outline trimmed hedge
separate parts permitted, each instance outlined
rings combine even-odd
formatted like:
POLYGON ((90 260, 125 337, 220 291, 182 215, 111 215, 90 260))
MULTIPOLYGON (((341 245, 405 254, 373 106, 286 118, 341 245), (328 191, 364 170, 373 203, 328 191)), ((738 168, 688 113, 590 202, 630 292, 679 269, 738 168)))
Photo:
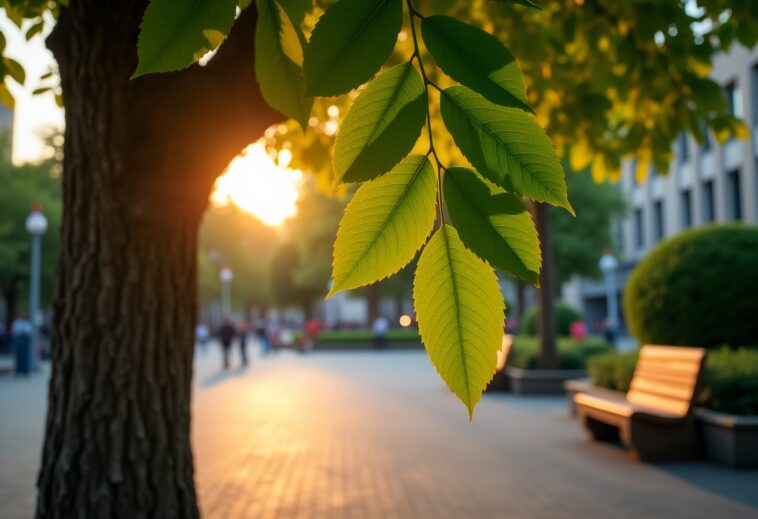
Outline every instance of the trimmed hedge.
MULTIPOLYGON (((700 406, 716 411, 740 415, 758 415, 758 350, 745 348, 734 350, 725 347, 708 353, 700 392, 697 399, 700 406)), ((588 360, 588 370, 594 385, 605 388, 624 392, 628 391, 638 354, 636 351, 622 354, 616 353, 594 356, 588 360)))
POLYGON ((708 347, 754 345, 758 338, 758 227, 735 225, 714 225, 682 233, 674 238, 663 242, 638 265, 630 277, 624 293, 625 315, 629 328, 641 344, 659 344, 708 347))
MULTIPOLYGON (((555 301, 555 313, 557 321, 557 331, 560 336, 566 337, 570 336, 570 327, 571 323, 577 320, 581 320, 585 317, 579 310, 572 306, 560 301, 555 301)), ((524 314, 521 319, 520 332, 527 335, 536 336, 536 307, 532 305, 524 314)))
MULTIPOLYGON (((612 351, 612 347, 602 339, 590 338, 580 341, 576 341, 566 338, 560 338, 557 345, 558 361, 558 369, 585 369, 587 365, 587 358, 612 351)), ((507 361, 508 366, 524 369, 539 369, 539 346, 536 338, 521 335, 515 337, 507 361)))
MULTIPOLYGON (((373 335, 371 329, 342 329, 338 330, 325 330, 320 333, 316 342, 343 342, 347 343, 352 342, 373 342, 373 335)), ((415 328, 389 329, 386 338, 387 342, 420 342, 419 331, 415 328)), ((295 334, 297 339, 303 336, 301 331, 295 334)))

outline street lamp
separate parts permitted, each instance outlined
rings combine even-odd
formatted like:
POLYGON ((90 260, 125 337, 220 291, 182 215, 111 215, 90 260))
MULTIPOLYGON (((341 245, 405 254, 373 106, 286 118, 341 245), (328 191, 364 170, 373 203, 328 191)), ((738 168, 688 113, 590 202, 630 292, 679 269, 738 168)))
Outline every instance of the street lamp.
POLYGON ((619 311, 617 302, 616 271, 618 267, 618 261, 608 248, 606 248, 599 262, 599 266, 604 276, 607 305, 607 334, 610 340, 615 343, 616 334, 619 327, 619 311))
POLYGON ((234 277, 232 269, 228 267, 222 267, 220 271, 220 277, 222 288, 222 317, 228 317, 231 309, 231 283, 234 277))
POLYGON ((41 320, 39 315, 41 252, 41 240, 48 227, 48 223, 46 218, 42 212, 42 208, 40 204, 36 203, 32 205, 30 216, 27 217, 25 224, 27 232, 31 235, 31 260, 30 305, 29 312, 32 329, 30 340, 30 349, 31 367, 36 368, 37 358, 35 348, 37 340, 38 329, 41 320))

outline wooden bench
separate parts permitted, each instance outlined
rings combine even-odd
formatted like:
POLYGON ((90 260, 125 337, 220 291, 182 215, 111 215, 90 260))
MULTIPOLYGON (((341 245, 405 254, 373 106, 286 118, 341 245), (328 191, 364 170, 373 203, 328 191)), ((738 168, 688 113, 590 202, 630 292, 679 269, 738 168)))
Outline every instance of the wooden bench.
POLYGON ((667 460, 697 457, 700 451, 693 413, 694 402, 707 350, 699 348, 660 346, 642 346, 628 393, 615 398, 609 395, 578 393, 574 397, 578 418, 596 440, 607 440, 618 439, 638 458, 644 460, 667 460))

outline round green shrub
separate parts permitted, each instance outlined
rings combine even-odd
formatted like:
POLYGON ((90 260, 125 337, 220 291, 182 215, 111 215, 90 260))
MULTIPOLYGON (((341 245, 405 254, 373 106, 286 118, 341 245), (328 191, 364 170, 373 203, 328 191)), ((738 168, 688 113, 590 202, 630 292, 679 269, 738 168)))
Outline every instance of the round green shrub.
POLYGON ((685 232, 660 244, 632 272, 624 292, 624 310, 629 329, 642 344, 655 344, 712 347, 727 345, 734 347, 755 344, 758 339, 758 227, 731 225, 715 225, 685 232))
MULTIPOLYGON (((583 319, 583 314, 576 308, 563 302, 557 301, 555 304, 555 313, 557 320, 557 328, 559 336, 570 336, 570 326, 572 322, 583 319)), ((520 330, 522 334, 536 336, 536 307, 532 306, 522 315, 520 330)))

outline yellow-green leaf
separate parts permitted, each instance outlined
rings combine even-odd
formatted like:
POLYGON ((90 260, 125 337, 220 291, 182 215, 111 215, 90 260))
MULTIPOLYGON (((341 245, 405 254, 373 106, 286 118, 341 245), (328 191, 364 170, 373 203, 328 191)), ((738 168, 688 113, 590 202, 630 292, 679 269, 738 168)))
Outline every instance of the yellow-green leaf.
POLYGON ((526 95, 526 89, 521 73, 513 55, 496 37, 479 28, 445 15, 436 15, 424 19, 421 27, 424 43, 442 70, 452 78, 482 95, 493 103, 520 108, 531 111, 526 95))
POLYGON ((464 244, 481 258, 487 261, 492 265, 532 283, 537 283, 541 264, 541 254, 538 235, 531 217, 520 199, 483 179, 475 171, 465 168, 450 168, 445 173, 443 183, 443 192, 448 213, 464 244))
POLYGON ((564 171, 549 138, 533 117, 522 110, 496 105, 466 87, 450 87, 441 93, 441 111, 442 117, 456 144, 479 173, 509 191, 513 191, 528 198, 565 208, 573 214, 573 209, 568 200, 564 171))
POLYGON ((338 182, 352 182, 369 180, 385 173, 410 152, 418 138, 425 122, 426 100, 423 82, 412 63, 408 62, 389 69, 372 80, 356 99, 341 125, 334 147, 334 166, 338 182))
POLYGON ((258 17, 255 38, 255 66, 256 76, 263 96, 269 106, 294 119, 305 129, 313 103, 313 99, 305 97, 305 80, 302 69, 304 38, 300 29, 292 21, 283 7, 275 0, 257 0, 258 17))
POLYGON ((236 0, 151 0, 145 12, 140 29, 138 44, 138 53, 139 63, 133 77, 137 77, 149 73, 174 71, 188 67, 208 52, 216 48, 226 37, 234 21, 237 4, 236 0))
POLYGON ((448 386, 465 405, 471 418, 484 389, 495 373, 498 352, 501 347, 504 323, 504 303, 496 277, 492 268, 465 247, 454 227, 444 224, 433 236, 423 251, 418 263, 414 281, 414 301, 421 337, 432 363, 448 386))
POLYGON ((434 225, 437 187, 436 175, 427 157, 420 155, 410 155, 386 174, 361 186, 346 209, 339 227, 334 248, 333 286, 328 297, 338 292, 373 283, 395 273, 410 262, 427 239, 434 225))
POLYGON ((306 93, 313 96, 333 96, 343 94, 367 81, 377 72, 390 56, 402 25, 403 9, 403 0, 338 0, 327 9, 316 25, 305 53, 304 67, 307 83, 306 93))

